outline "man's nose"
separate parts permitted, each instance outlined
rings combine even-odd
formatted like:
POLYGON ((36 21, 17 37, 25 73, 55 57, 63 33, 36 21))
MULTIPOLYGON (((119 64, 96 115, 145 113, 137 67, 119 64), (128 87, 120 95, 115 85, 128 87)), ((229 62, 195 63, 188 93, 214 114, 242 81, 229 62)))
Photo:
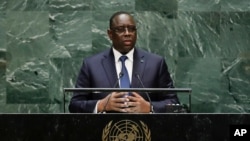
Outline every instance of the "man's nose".
POLYGON ((131 31, 130 33, 127 27, 125 27, 125 35, 127 35, 131 33, 131 31))

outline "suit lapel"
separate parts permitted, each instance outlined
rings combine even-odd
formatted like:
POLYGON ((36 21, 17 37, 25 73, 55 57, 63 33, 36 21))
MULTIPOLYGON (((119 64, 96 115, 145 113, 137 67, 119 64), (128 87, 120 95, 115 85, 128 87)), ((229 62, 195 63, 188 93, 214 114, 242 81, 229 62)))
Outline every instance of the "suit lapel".
POLYGON ((137 76, 138 74, 140 78, 143 78, 144 71, 146 63, 146 58, 144 56, 143 52, 138 49, 135 48, 134 55, 133 71, 132 76, 132 82, 131 86, 132 88, 143 87, 140 84, 139 80, 138 80, 137 76))
POLYGON ((108 79, 111 88, 115 87, 119 86, 114 83, 117 83, 117 75, 115 65, 114 56, 111 48, 110 50, 105 53, 104 56, 103 61, 102 59, 102 64, 108 79))
MULTIPOLYGON (((142 78, 143 78, 145 66, 146 64, 146 59, 144 53, 138 49, 135 48, 134 53, 134 59, 132 75, 132 80, 131 87, 134 88, 142 87, 136 75, 139 75, 141 79, 142 78)), ((117 74, 115 64, 114 57, 112 49, 110 49, 110 50, 104 53, 104 56, 102 60, 102 64, 108 79, 111 88, 115 87, 119 87, 118 83, 117 85, 114 83, 117 83, 117 74), (115 85, 117 86, 114 86, 115 85)))

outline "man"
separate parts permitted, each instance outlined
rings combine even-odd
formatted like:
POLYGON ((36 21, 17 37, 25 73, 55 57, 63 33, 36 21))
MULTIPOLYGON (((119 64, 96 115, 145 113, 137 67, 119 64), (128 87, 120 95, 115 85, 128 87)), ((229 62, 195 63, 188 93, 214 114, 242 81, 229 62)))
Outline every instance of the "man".
MULTIPOLYGON (((154 54, 149 53, 140 49, 134 47, 137 39, 137 31, 135 22, 132 16, 126 12, 116 12, 110 19, 110 27, 107 31, 109 37, 112 42, 112 48, 91 57, 84 59, 76 84, 76 88, 109 88, 120 87, 124 88, 128 87, 133 88, 174 88, 173 83, 166 64, 164 58, 154 54), (121 56, 125 56, 124 60, 119 59, 121 56), (125 78, 128 81, 124 81, 125 78)), ((178 104, 179 102, 176 94, 164 93, 148 93, 152 102, 152 107, 146 93, 129 92, 113 92, 111 93, 102 93, 98 94, 88 93, 74 93, 74 94, 70 102, 69 109, 70 112, 88 113, 109 112, 136 113, 148 113, 153 111, 158 113, 165 112, 165 108, 167 104, 178 104)))

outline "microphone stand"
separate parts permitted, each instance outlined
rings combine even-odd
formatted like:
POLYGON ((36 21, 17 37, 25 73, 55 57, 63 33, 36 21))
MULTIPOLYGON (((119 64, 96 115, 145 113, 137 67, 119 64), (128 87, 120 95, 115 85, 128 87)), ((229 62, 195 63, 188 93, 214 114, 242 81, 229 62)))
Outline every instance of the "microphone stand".
MULTIPOLYGON (((150 113, 154 113, 154 111, 151 99, 149 96, 148 92, 145 92, 147 97, 150 104, 150 113)), ((145 88, 141 79, 140 78, 139 74, 136 74, 136 76, 140 83, 143 88, 145 88)))

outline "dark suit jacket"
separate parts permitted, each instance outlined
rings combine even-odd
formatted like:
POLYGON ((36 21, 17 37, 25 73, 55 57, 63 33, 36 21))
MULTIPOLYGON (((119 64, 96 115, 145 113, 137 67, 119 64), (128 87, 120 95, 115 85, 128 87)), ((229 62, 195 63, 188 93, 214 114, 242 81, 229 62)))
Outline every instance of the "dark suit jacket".
MULTIPOLYGON (((174 88, 172 80, 168 71, 167 65, 163 57, 135 48, 134 53, 134 59, 133 66, 131 88, 141 88, 143 87, 138 79, 136 75, 140 76, 144 86, 147 88, 174 88)), ((76 88, 88 88, 92 87, 97 88, 113 88, 117 81, 117 75, 115 65, 114 57, 112 49, 107 50, 84 60, 76 83, 76 88)), ((98 100, 103 98, 109 94, 107 93, 96 94, 90 93, 84 93, 80 94, 75 92, 70 102, 69 109, 70 112, 77 112, 81 113, 83 112, 92 113, 95 107, 98 100)), ((179 103, 178 99, 176 94, 162 93, 149 93, 152 103, 155 112, 165 112, 166 104, 175 104, 179 103)), ((148 100, 145 93, 140 93, 145 100, 148 100)))

